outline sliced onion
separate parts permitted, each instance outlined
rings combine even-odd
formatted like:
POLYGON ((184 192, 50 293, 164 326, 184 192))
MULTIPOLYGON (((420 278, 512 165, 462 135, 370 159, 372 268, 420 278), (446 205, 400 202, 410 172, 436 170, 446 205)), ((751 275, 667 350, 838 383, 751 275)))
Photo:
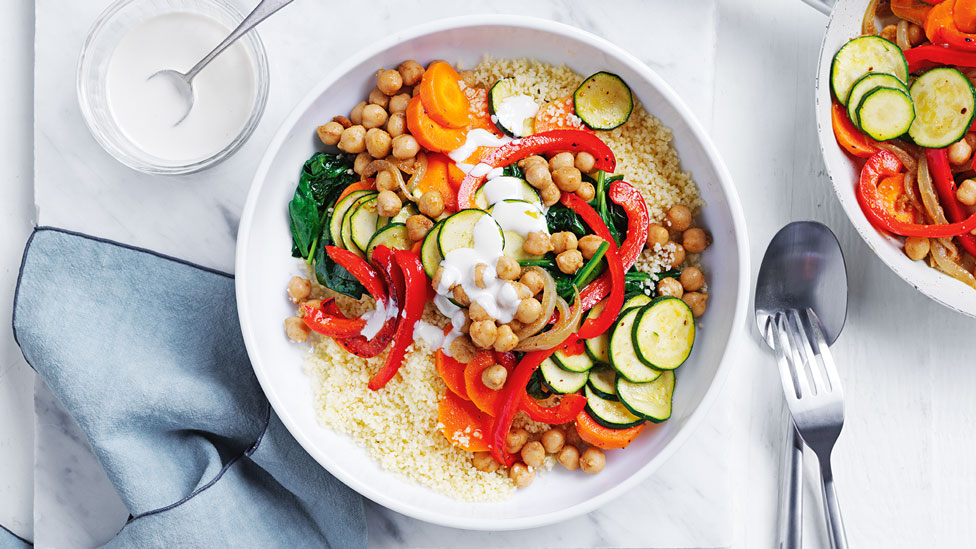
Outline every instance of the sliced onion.
POLYGON ((891 140, 886 142, 881 142, 875 143, 878 147, 889 151, 896 155, 908 171, 916 171, 918 164, 915 159, 914 146, 908 144, 898 140, 891 140))
POLYGON ((410 201, 416 201, 407 190, 401 173, 399 168, 387 160, 383 159, 377 159, 369 163, 364 170, 362 177, 365 178, 372 176, 380 171, 387 171, 392 176, 394 180, 410 201))
MULTIPOLYGON (((921 202, 916 188, 917 172, 907 172, 904 181, 904 189, 910 203, 915 212, 918 212, 918 215, 922 215, 925 211, 924 207, 921 202)), ((915 219, 915 221, 919 221, 919 219, 915 219)))
POLYGON ((876 22, 878 0, 870 0, 866 9, 862 22, 862 35, 873 35, 877 34, 876 22))
POLYGON ((911 45, 908 39, 908 29, 909 21, 902 19, 900 19, 896 27, 896 42, 899 48, 903 50, 907 50, 911 48, 911 45))
POLYGON ((952 277, 976 289, 976 277, 964 268, 958 263, 959 259, 958 251, 952 243, 942 239, 933 239, 931 243, 931 256, 935 262, 939 270, 952 277))
POLYGON ((555 308, 557 295, 555 282, 551 275, 546 271, 536 266, 525 268, 524 272, 534 271, 542 277, 544 286, 543 285, 542 314, 533 322, 526 325, 514 334, 522 341, 529 337, 534 335, 541 331, 551 317, 555 308))
POLYGON ((412 198, 412 190, 417 188, 417 186, 425 175, 428 164, 426 154, 420 151, 417 156, 416 170, 413 173, 407 184, 407 190, 403 191, 412 198))
POLYGON ((926 211, 933 224, 947 224, 948 222, 945 216, 935 191, 929 171, 926 158, 920 155, 917 176, 919 191, 926 211))
POLYGON ((556 308, 559 313, 559 321, 551 330, 531 337, 522 342, 516 347, 516 351, 530 351, 551 349, 564 341, 578 330, 582 316, 582 307, 580 301, 578 289, 574 288, 574 302, 577 306, 571 308, 562 297, 556 297, 556 308))

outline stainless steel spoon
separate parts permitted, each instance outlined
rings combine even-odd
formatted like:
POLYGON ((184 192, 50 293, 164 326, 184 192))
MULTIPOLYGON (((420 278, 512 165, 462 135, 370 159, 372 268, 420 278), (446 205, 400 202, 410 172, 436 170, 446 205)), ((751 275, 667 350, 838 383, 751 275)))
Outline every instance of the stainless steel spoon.
MULTIPOLYGON (((768 345, 775 350, 775 342, 766 327, 770 317, 778 311, 793 309, 800 310, 812 309, 820 318, 827 343, 832 344, 840 334, 846 321, 847 307, 847 277, 844 259, 836 237, 826 226, 816 222, 794 222, 781 229, 769 244, 759 272, 755 301, 755 313, 759 331, 768 345)), ((791 421, 784 460, 787 473, 783 479, 779 547, 789 549, 798 549, 801 545, 802 519, 802 443, 791 421)))
POLYGON ((161 70, 151 75, 148 79, 159 78, 164 78, 172 84, 186 104, 186 108, 182 116, 175 122, 174 126, 178 125, 184 120, 191 110, 194 102, 194 94, 192 84, 192 79, 216 57, 246 33, 270 16, 294 0, 262 0, 240 24, 239 26, 209 53, 188 71, 184 73, 170 69, 161 70))

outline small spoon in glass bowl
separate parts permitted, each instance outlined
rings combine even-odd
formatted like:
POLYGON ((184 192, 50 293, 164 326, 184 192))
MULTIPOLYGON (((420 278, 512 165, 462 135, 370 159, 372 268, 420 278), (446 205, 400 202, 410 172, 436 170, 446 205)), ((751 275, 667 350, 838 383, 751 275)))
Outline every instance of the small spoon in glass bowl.
POLYGON ((148 79, 163 78, 171 83, 185 103, 186 108, 182 116, 173 125, 179 125, 188 115, 194 104, 194 93, 192 85, 193 78, 221 53, 240 38, 260 23, 279 10, 292 2, 294 0, 262 0, 239 25, 219 44, 209 53, 188 71, 184 73, 170 69, 161 70, 151 75, 148 79))

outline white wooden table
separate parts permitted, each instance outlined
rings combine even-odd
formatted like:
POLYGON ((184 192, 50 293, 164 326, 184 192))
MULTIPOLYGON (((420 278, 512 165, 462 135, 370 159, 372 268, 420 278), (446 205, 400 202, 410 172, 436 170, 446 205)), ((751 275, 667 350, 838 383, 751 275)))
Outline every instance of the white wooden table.
MULTIPOLYGON (((921 296, 885 268, 862 243, 833 197, 819 153, 813 117, 813 83, 824 17, 796 0, 719 0, 713 128, 716 143, 736 181, 749 224, 753 267, 757 270, 767 243, 779 227, 794 220, 815 218, 836 231, 848 260, 851 295, 847 328, 834 348, 847 396, 848 421, 834 456, 836 478, 851 545, 858 547, 966 547, 976 536, 970 510, 976 507, 976 477, 970 456, 976 447, 971 438, 976 417, 976 372, 972 367, 976 344, 976 321, 954 314, 921 296)), ((739 362, 725 391, 736 403, 731 459, 735 492, 734 547, 772 547, 774 540, 784 420, 781 390, 771 357, 761 345, 749 317, 751 339, 739 346, 739 362)), ((0 117, 8 126, 0 135, 0 157, 7 172, 0 193, 0 318, 7 319, 19 255, 31 218, 31 36, 33 5, 15 1, 10 14, 0 22, 2 66, 11 72, 0 92, 0 117)), ((4 320, 0 336, 0 523, 32 538, 31 426, 33 417, 30 372, 24 368, 4 320)), ((807 466, 806 547, 826 547, 812 459, 807 466)), ((647 32, 654 32, 654 18, 646 17, 647 32)))

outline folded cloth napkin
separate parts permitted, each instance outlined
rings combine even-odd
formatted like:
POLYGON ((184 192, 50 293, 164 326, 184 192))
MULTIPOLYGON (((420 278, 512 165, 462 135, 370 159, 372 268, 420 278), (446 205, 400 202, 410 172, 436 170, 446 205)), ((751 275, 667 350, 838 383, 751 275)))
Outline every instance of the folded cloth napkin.
POLYGON ((319 466, 294 440, 271 409, 251 369, 238 324, 233 277, 140 249, 56 229, 38 228, 27 244, 14 303, 14 334, 26 358, 83 429, 95 453, 132 516, 108 547, 365 547, 366 531, 362 499, 319 466))

